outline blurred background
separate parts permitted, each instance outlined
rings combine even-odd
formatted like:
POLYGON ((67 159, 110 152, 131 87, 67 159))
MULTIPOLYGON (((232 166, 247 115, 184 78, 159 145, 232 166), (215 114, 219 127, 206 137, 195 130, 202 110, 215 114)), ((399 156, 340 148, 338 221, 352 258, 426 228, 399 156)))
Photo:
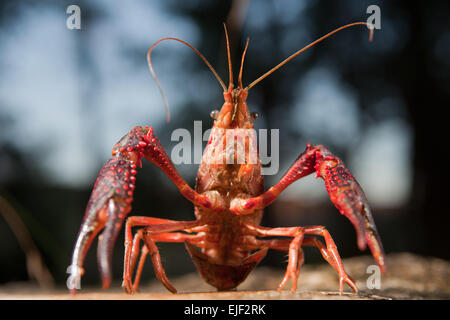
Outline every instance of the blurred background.
MULTIPOLYGON (((339 26, 369 18, 366 9, 371 4, 381 8, 381 30, 375 30, 374 41, 369 43, 367 27, 359 26, 343 31, 310 49, 252 89, 248 99, 249 107, 260 114, 256 129, 280 129, 280 167, 277 174, 265 177, 266 188, 276 183, 309 142, 326 146, 343 160, 365 190, 381 237, 387 253, 405 251, 448 259, 449 206, 444 197, 446 184, 445 155, 447 118, 443 112, 449 107, 450 85, 450 44, 449 3, 444 1, 428 3, 348 0, 342 1, 192 1, 0 1, 0 210, 0 283, 29 280, 25 251, 31 259, 38 251, 57 285, 64 286, 73 247, 93 184, 102 165, 109 158, 112 146, 135 125, 152 125, 169 154, 177 142, 170 139, 172 131, 181 127, 193 132, 194 120, 202 120, 204 131, 213 125, 209 113, 223 104, 222 89, 202 61, 188 48, 172 41, 164 42, 153 51, 154 67, 167 96, 172 116, 171 122, 166 124, 163 101, 147 67, 146 52, 155 41, 168 36, 181 38, 199 49, 228 84, 226 50, 222 22, 227 22, 231 38, 232 54, 236 75, 246 38, 251 38, 244 69, 244 85, 251 82, 294 52, 339 26), (67 6, 77 4, 81 10, 81 31, 66 28, 67 6)), ((295 183, 273 204, 265 210, 263 226, 326 225, 344 258, 369 253, 357 250, 355 232, 350 222, 338 212, 329 200, 322 180, 310 176, 295 183)), ((150 164, 145 163, 138 177, 132 214, 181 220, 194 218, 193 208, 162 173, 150 164)), ((168 277, 195 271, 182 244, 160 244, 160 250, 168 277)), ((100 286, 94 243, 86 259, 83 283, 100 286)), ((122 270, 123 240, 122 234, 117 241, 114 257, 114 278, 120 283, 122 270)), ((194 187, 198 164, 176 165, 184 178, 194 187)), ((262 264, 284 269, 286 257, 283 253, 270 252, 262 264)), ((306 247, 306 263, 323 263, 322 256, 316 251, 306 247)), ((146 264, 144 280, 153 279, 151 263, 146 264)))

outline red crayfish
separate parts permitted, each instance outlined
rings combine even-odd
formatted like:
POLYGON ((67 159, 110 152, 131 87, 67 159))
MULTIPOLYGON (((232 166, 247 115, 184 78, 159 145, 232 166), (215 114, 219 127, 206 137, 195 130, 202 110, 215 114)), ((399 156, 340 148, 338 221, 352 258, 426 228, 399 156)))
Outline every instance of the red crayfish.
POLYGON ((237 88, 234 89, 228 35, 225 27, 229 69, 229 84, 228 89, 208 61, 191 44, 176 38, 162 38, 149 49, 147 56, 150 69, 160 89, 151 62, 151 51, 159 43, 166 40, 174 40, 186 45, 195 51, 212 71, 224 90, 224 103, 220 111, 212 111, 214 123, 198 172, 195 190, 191 188, 179 174, 155 134, 151 127, 135 127, 114 146, 111 157, 102 168, 93 189, 74 249, 67 285, 74 292, 79 289, 85 255, 93 239, 103 229, 98 246, 98 261, 104 289, 110 286, 111 278, 111 260, 114 243, 125 219, 131 210, 137 170, 143 158, 151 162, 164 172, 186 199, 194 204, 196 220, 190 221, 177 221, 152 217, 132 216, 125 221, 125 253, 122 287, 130 294, 137 290, 145 260, 149 253, 157 277, 169 291, 175 293, 176 289, 166 277, 156 242, 183 242, 187 249, 202 278, 220 291, 236 288, 265 256, 269 248, 284 251, 289 255, 286 273, 277 290, 282 290, 288 280, 292 279, 292 290, 296 290, 298 277, 303 260, 302 246, 312 246, 320 250, 323 257, 338 273, 340 294, 345 282, 356 293, 357 287, 354 281, 347 275, 332 237, 324 226, 292 227, 280 227, 272 228, 260 226, 264 208, 272 203, 282 191, 295 181, 312 173, 323 179, 331 200, 339 211, 349 219, 356 229, 358 247, 362 250, 368 245, 381 271, 385 272, 385 261, 383 249, 367 200, 361 187, 340 159, 334 155, 325 146, 307 144, 306 149, 295 161, 278 183, 265 191, 259 158, 254 161, 249 161, 255 153, 248 152, 252 140, 228 135, 232 130, 239 129, 253 130, 256 114, 249 111, 246 102, 248 91, 261 80, 311 46, 338 31, 356 25, 368 25, 372 37, 373 27, 365 22, 357 22, 338 28, 295 53, 246 87, 242 85, 243 62, 249 42, 248 38, 242 57, 237 88), (243 162, 237 164, 236 153, 232 154, 231 163, 227 152, 230 141, 232 146, 240 150, 245 150, 243 162), (133 236, 131 227, 141 227, 133 236), (137 269, 134 281, 131 280, 137 262, 137 269), (316 237, 324 238, 325 244, 316 237))

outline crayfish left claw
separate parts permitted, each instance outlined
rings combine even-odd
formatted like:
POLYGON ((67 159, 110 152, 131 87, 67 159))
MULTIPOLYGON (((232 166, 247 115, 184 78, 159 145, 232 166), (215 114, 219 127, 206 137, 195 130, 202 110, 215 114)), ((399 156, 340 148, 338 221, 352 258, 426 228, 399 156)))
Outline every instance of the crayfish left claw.
POLYGON ((317 145, 315 155, 316 159, 316 163, 315 167, 317 175, 323 178, 329 195, 331 200, 339 211, 342 214, 348 218, 354 226, 357 234, 357 242, 360 250, 365 250, 367 243, 382 273, 385 273, 386 266, 385 265, 384 252, 381 240, 378 234, 370 208, 364 192, 359 184, 340 159, 331 154, 325 147, 317 145))
POLYGON ((230 210, 237 215, 250 214, 255 212, 271 204, 280 194, 285 189, 295 181, 315 172, 316 178, 320 177, 324 180, 327 191, 331 200, 340 213, 347 217, 354 226, 357 234, 357 240, 358 246, 362 251, 368 245, 382 273, 386 270, 384 250, 373 219, 367 199, 361 187, 340 159, 333 155, 328 149, 321 145, 315 146, 308 143, 305 151, 298 157, 279 182, 268 190, 257 197, 249 198, 235 198, 230 205, 230 210))

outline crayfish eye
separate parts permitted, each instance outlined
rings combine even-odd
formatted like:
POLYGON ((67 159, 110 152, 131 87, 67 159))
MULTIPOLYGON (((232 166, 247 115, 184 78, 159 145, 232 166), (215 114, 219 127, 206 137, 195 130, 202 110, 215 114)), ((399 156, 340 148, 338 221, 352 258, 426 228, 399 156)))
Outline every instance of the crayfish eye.
POLYGON ((219 114, 219 111, 218 110, 215 110, 211 111, 210 115, 212 119, 216 120, 219 114))
POLYGON ((254 122, 254 120, 258 119, 259 115, 257 112, 251 112, 250 115, 251 118, 254 122))

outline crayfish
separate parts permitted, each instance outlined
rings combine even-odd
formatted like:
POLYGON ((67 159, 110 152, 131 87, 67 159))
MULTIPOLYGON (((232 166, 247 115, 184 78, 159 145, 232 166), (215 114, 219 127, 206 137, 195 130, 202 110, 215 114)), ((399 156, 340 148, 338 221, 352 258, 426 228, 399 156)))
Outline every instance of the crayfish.
POLYGON ((170 292, 177 292, 165 274, 157 244, 159 242, 183 242, 189 254, 203 279, 219 290, 229 290, 237 287, 266 255, 268 249, 280 250, 288 253, 288 267, 277 290, 282 290, 288 281, 292 279, 292 290, 296 290, 300 268, 304 260, 302 246, 315 246, 339 275, 339 290, 342 295, 345 282, 355 293, 358 289, 354 281, 347 275, 335 244, 330 234, 324 226, 291 227, 264 227, 260 225, 264 209, 277 199, 281 192, 294 182, 312 173, 323 179, 330 198, 339 212, 348 218, 356 229, 358 246, 362 251, 368 245, 381 271, 385 272, 385 261, 383 249, 366 197, 361 187, 340 159, 334 155, 325 146, 307 144, 306 149, 294 162, 278 183, 265 191, 261 164, 255 152, 248 151, 252 144, 251 137, 228 135, 238 129, 253 130, 256 114, 249 111, 246 101, 250 89, 263 79, 309 47, 342 29, 357 25, 368 25, 371 38, 374 28, 364 22, 356 22, 336 29, 295 53, 246 87, 242 85, 243 64, 249 41, 247 40, 242 57, 237 87, 234 89, 228 34, 225 26, 228 58, 229 82, 228 88, 203 55, 188 43, 177 38, 163 38, 149 48, 147 55, 150 70, 162 92, 151 63, 151 52, 156 45, 165 40, 173 40, 188 46, 197 53, 211 70, 224 90, 224 103, 221 109, 211 112, 214 123, 198 172, 195 189, 191 188, 180 175, 155 134, 152 127, 135 127, 114 146, 111 157, 102 168, 94 186, 74 249, 67 284, 73 293, 79 289, 85 255, 93 239, 103 230, 98 243, 98 262, 104 288, 109 288, 111 280, 111 262, 114 243, 125 219, 130 212, 138 167, 142 167, 141 158, 146 159, 163 171, 195 209, 195 221, 177 221, 153 217, 131 216, 125 220, 125 249, 122 287, 129 293, 137 291, 146 257, 150 255, 156 276, 170 292), (236 150, 245 150, 242 163, 237 163, 236 153, 228 154, 230 144, 236 150), (132 227, 141 227, 133 236, 132 227))

